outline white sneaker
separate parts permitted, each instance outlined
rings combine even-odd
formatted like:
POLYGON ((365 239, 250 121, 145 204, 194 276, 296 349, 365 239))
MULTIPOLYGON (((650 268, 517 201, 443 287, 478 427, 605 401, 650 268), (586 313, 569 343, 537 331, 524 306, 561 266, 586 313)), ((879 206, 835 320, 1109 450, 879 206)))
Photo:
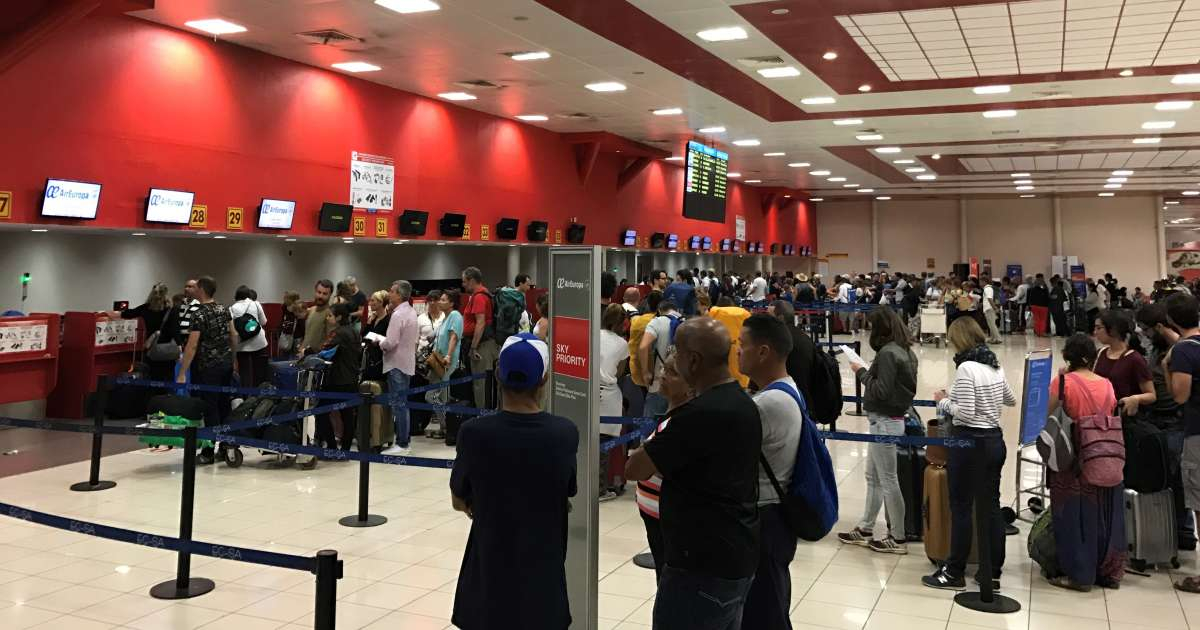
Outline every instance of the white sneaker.
POLYGON ((396 456, 408 456, 412 454, 412 449, 398 446, 393 446, 381 452, 383 455, 396 456))

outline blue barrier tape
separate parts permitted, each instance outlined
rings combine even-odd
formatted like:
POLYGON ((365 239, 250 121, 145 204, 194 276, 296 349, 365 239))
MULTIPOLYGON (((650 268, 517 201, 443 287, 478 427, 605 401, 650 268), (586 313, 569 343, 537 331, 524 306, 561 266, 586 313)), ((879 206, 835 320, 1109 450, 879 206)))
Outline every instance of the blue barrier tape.
POLYGON ((863 434, 857 433, 821 431, 821 435, 824 439, 872 443, 891 444, 899 446, 944 446, 950 448, 966 448, 974 446, 974 440, 967 438, 944 438, 917 436, 898 436, 863 434))
POLYGON ((182 384, 178 383, 134 378, 127 376, 117 376, 115 382, 119 384, 125 384, 143 387, 166 389, 173 391, 183 390, 255 396, 265 396, 273 398, 307 398, 341 400, 348 400, 359 397, 358 393, 313 391, 280 390, 272 388, 257 388, 195 384, 182 384))
POLYGON ((626 433, 618 437, 604 441, 599 444, 599 452, 602 454, 607 452, 618 446, 643 439, 654 431, 656 424, 652 421, 645 424, 637 430, 626 433))
POLYGON ((334 403, 305 410, 298 410, 294 412, 234 423, 201 428, 197 433, 198 437, 204 439, 217 439, 224 440, 229 433, 297 420, 312 415, 319 415, 359 405, 359 401, 344 401, 338 403, 334 403))
POLYGON ((315 572, 316 566, 315 558, 194 541, 186 542, 177 538, 147 533, 78 520, 36 511, 0 502, 0 515, 86 535, 149 547, 175 551, 186 551, 198 555, 277 567, 315 572))
POLYGON ((487 377, 487 373, 476 373, 470 375, 414 388, 410 388, 398 393, 386 393, 379 396, 376 400, 381 400, 385 399, 389 401, 399 396, 405 397, 437 389, 446 388, 455 385, 482 379, 487 377))
POLYGON ((657 423, 658 419, 651 417, 635 417, 613 416, 600 416, 600 422, 604 424, 637 425, 641 425, 652 422, 657 423))
POLYGON ((363 461, 384 464, 444 469, 452 468, 455 460, 432 458, 387 455, 365 452, 331 449, 267 441, 235 436, 222 437, 223 442, 282 454, 311 455, 327 460, 340 461, 363 461))
MULTIPOLYGON (((93 422, 75 422, 44 420, 34 420, 4 417, 0 417, 0 426, 67 432, 72 432, 93 434, 97 432, 93 422)), ((179 437, 183 435, 182 430, 172 429, 161 429, 146 427, 102 426, 99 432, 105 434, 163 437, 179 437)))
MULTIPOLYGON (((914 400, 911 406, 918 407, 937 407, 937 402, 932 400, 914 400)), ((860 398, 856 396, 843 396, 843 402, 855 403, 859 402, 860 398)))
POLYGON ((422 410, 453 414, 465 416, 480 416, 495 413, 495 411, 463 406, 410 402, 406 402, 402 407, 410 409, 422 410))

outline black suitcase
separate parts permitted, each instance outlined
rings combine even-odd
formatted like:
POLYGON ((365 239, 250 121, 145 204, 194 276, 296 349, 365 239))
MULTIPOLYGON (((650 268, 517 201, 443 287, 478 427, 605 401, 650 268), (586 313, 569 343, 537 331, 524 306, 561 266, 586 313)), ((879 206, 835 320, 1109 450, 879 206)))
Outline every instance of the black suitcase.
POLYGON ((924 496, 924 481, 926 464, 925 449, 910 446, 905 447, 897 446, 897 472, 905 506, 905 535, 909 541, 917 541, 922 540, 924 533, 922 508, 924 496))
POLYGON ((193 421, 203 421, 206 408, 206 403, 202 399, 171 394, 162 394, 150 398, 146 405, 146 415, 161 412, 165 415, 182 417, 193 421))
POLYGON ((1124 425, 1124 438, 1127 454, 1124 470, 1125 486, 1142 494, 1156 493, 1169 487, 1172 476, 1172 470, 1165 433, 1148 421, 1139 419, 1129 419, 1124 425))

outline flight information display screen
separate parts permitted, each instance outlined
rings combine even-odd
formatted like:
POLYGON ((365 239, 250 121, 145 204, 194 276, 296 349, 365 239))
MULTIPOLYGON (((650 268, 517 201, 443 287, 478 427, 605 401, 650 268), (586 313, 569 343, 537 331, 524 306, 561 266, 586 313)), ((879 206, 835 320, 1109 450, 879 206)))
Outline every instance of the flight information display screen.
POLYGON ((687 161, 683 215, 688 218, 723 223, 725 222, 727 177, 728 169, 728 154, 719 150, 694 141, 689 141, 687 151, 687 161))

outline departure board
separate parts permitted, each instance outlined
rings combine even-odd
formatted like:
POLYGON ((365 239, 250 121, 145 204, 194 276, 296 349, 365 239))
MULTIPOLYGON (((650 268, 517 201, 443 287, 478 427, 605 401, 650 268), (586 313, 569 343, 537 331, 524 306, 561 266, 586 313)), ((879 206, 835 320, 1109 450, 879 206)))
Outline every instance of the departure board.
POLYGON ((727 175, 728 169, 728 154, 694 141, 689 141, 687 152, 687 163, 683 215, 688 218, 725 223, 727 175))

